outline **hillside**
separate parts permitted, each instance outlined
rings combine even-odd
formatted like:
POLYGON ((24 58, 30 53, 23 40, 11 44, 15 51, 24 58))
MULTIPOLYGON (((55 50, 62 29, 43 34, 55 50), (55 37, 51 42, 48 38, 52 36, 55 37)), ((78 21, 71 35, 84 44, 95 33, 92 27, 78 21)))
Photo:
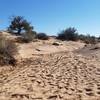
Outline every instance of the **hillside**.
MULTIPOLYGON (((85 44, 80 42, 80 41, 76 42, 68 41, 59 41, 53 38, 48 39, 50 40, 44 40, 46 41, 39 40, 35 42, 27 43, 18 43, 18 54, 15 56, 17 60, 18 61, 16 66, 14 67, 10 66, 6 66, 0 67, 0 100, 100 100, 100 51, 99 44, 95 45, 84 46, 85 44), (56 42, 59 43, 59 46, 51 45, 56 42)), ((14 36, 9 36, 13 38, 11 39, 14 40, 14 36)))

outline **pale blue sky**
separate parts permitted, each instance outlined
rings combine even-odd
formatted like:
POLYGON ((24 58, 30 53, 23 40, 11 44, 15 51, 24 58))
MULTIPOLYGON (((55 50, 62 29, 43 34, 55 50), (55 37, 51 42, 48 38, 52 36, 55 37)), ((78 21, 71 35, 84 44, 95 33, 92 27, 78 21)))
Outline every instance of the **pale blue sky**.
POLYGON ((13 15, 18 15, 23 16, 30 22, 31 22, 34 27, 34 30, 38 32, 44 32, 51 35, 54 34, 54 35, 58 33, 61 30, 71 26, 77 28, 78 32, 81 33, 86 34, 88 33, 92 35, 100 35, 100 0, 0 0, 0 30, 7 28, 7 27, 9 24, 9 17, 13 15))

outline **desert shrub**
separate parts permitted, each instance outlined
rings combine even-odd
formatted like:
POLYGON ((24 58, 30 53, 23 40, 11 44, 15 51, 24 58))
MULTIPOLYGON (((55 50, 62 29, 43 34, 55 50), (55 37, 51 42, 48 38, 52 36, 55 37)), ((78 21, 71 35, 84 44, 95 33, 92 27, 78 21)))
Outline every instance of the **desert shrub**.
POLYGON ((43 40, 48 40, 50 38, 44 33, 39 33, 38 35, 37 33, 37 38, 43 40))
POLYGON ((97 40, 95 36, 90 36, 89 39, 89 43, 94 44, 98 43, 97 42, 97 40))
POLYGON ((64 31, 63 31, 59 33, 57 37, 57 39, 64 40, 66 40, 66 37, 64 31))
POLYGON ((93 44, 97 43, 97 38, 94 36, 90 36, 89 34, 87 35, 79 35, 79 39, 86 43, 87 44, 93 44))
POLYGON ((58 34, 57 39, 63 40, 67 40, 67 41, 71 40, 72 41, 76 41, 78 38, 78 34, 76 29, 74 28, 70 28, 72 27, 68 28, 62 31, 58 34))
POLYGON ((12 16, 10 19, 10 24, 8 28, 8 31, 11 33, 15 33, 17 35, 21 35, 21 32, 25 31, 23 32, 28 32, 33 30, 33 26, 31 26, 29 22, 25 19, 23 18, 25 17, 19 16, 12 16))
POLYGON ((16 44, 15 44, 11 41, 6 39, 4 36, 0 35, 0 65, 11 64, 11 65, 15 65, 16 61, 14 57, 14 56, 17 52, 17 48, 16 44))
POLYGON ((88 35, 90 34, 86 35, 81 35, 83 34, 80 35, 78 34, 76 29, 74 28, 70 28, 72 27, 68 28, 67 29, 62 31, 58 34, 57 39, 63 40, 67 40, 67 41, 71 40, 72 41, 81 40, 86 43, 89 44, 93 44, 97 43, 97 39, 98 40, 95 36, 88 35))
POLYGON ((28 32, 23 34, 21 39, 22 41, 23 42, 28 43, 35 40, 37 36, 37 33, 34 31, 30 32, 28 32))
POLYGON ((97 38, 98 42, 100 42, 100 36, 97 38))

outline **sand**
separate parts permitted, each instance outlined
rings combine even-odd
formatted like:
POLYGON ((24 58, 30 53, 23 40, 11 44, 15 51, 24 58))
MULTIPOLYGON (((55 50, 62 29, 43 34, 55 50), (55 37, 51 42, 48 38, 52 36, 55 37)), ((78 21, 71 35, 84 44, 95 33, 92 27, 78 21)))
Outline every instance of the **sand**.
POLYGON ((0 67, 0 100, 100 100, 100 60, 99 55, 100 49, 89 49, 93 47, 94 46, 84 47, 84 43, 76 42, 68 41, 70 42, 62 41, 64 42, 59 41, 63 44, 62 45, 56 46, 52 45, 53 42, 58 41, 54 39, 50 39, 49 41, 40 41, 33 43, 23 44, 19 44, 19 53, 16 57, 18 60, 17 65, 14 67, 10 66, 6 66, 0 67), (94 55, 97 54, 98 56, 94 55))

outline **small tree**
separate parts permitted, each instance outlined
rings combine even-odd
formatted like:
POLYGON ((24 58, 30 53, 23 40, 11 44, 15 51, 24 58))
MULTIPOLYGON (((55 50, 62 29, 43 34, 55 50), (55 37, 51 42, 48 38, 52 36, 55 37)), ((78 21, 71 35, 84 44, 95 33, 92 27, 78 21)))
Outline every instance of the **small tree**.
POLYGON ((11 23, 9 27, 8 26, 8 31, 12 32, 13 33, 17 33, 15 34, 20 35, 22 31, 29 32, 33 30, 33 26, 29 25, 31 24, 21 16, 15 16, 11 17, 11 23))

